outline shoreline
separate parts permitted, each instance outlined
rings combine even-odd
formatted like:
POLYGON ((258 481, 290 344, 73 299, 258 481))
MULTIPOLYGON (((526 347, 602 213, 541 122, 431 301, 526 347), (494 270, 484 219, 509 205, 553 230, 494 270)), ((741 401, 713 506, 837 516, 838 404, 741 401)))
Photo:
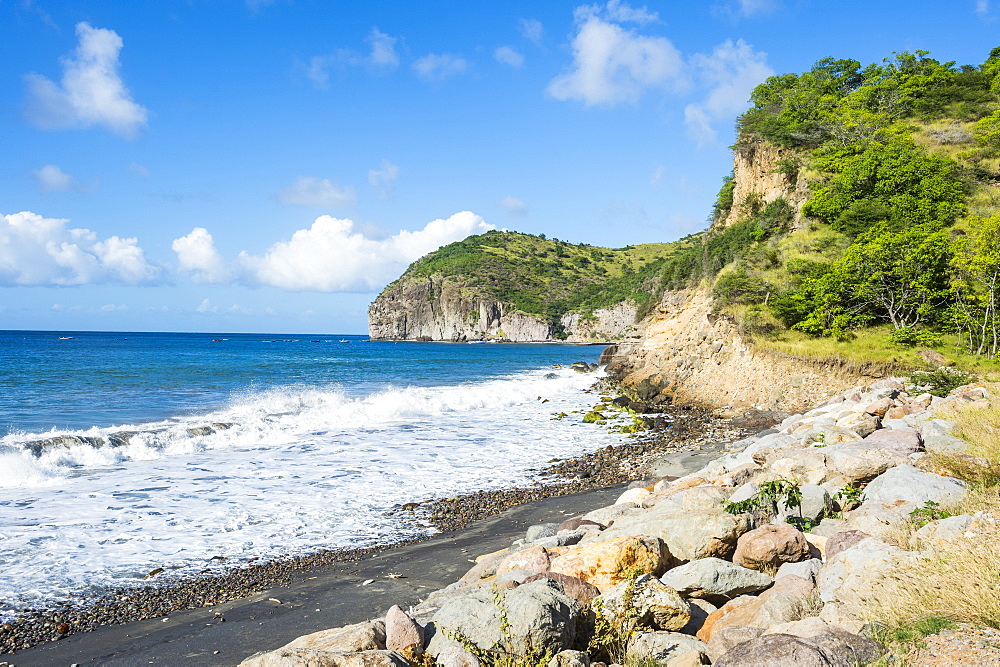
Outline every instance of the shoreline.
POLYGON ((389 514, 405 522, 424 520, 441 533, 348 549, 321 549, 305 554, 240 565, 217 572, 153 585, 115 589, 84 601, 26 609, 24 613, 0 628, 0 655, 23 655, 23 651, 91 633, 100 629, 156 619, 171 614, 250 599, 274 587, 293 585, 303 574, 318 568, 355 564, 380 554, 432 541, 441 535, 464 530, 485 518, 496 517, 506 511, 550 499, 611 488, 646 477, 654 460, 666 454, 682 451, 698 452, 706 445, 739 438, 745 433, 706 411, 686 406, 664 406, 664 414, 680 415, 669 427, 646 431, 644 437, 629 438, 624 442, 568 459, 554 460, 537 472, 536 481, 532 486, 476 491, 450 498, 433 500, 409 507, 406 503, 389 514))

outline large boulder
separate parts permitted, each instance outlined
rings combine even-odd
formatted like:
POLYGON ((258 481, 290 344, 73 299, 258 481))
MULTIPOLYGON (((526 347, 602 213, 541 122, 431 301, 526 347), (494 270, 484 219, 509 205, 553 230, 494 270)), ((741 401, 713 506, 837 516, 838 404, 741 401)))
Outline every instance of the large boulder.
POLYGON ((866 664, 882 656, 886 651, 886 647, 875 641, 857 634, 850 633, 842 628, 830 624, 818 617, 810 617, 801 620, 775 625, 765 631, 764 635, 779 634, 786 634, 809 639, 831 650, 853 664, 866 664))
POLYGON ((736 645, 713 662, 714 667, 787 667, 791 665, 798 667, 851 667, 852 663, 828 648, 809 639, 783 634, 774 634, 762 636, 736 645))
POLYGON ((737 645, 754 639, 762 635, 764 631, 760 628, 745 626, 730 625, 722 628, 712 636, 711 640, 707 642, 708 648, 708 657, 713 663, 729 650, 737 645))
POLYGON ((764 629, 776 624, 798 620, 811 614, 817 605, 815 598, 815 586, 810 582, 794 575, 789 575, 776 580, 774 586, 756 597, 744 596, 734 599, 709 616, 697 636, 704 641, 710 641, 722 628, 733 625, 754 627, 764 629))
POLYGON ((640 625, 661 630, 673 631, 681 629, 689 622, 691 615, 690 605, 672 588, 664 584, 655 577, 647 574, 630 581, 623 582, 602 594, 601 614, 618 627, 625 625, 631 620, 640 625))
POLYGON ((397 605, 393 605, 387 612, 385 623, 385 646, 388 651, 397 651, 407 656, 415 658, 423 653, 424 637, 423 627, 397 605))
POLYGON ((605 541, 569 548, 558 558, 553 561, 549 571, 574 577, 592 584, 602 591, 630 578, 637 572, 643 573, 662 574, 672 563, 671 553, 661 539, 644 535, 628 535, 605 541))
POLYGON ((571 648, 575 635, 577 622, 581 609, 577 602, 563 593, 559 583, 546 579, 521 585, 505 594, 499 602, 507 616, 507 633, 501 630, 501 611, 490 590, 479 589, 452 600, 441 607, 433 616, 434 633, 426 652, 435 657, 449 646, 458 645, 447 636, 460 635, 485 651, 496 648, 522 656, 546 649, 557 651, 571 648))
POLYGON ((582 543, 592 540, 605 540, 628 535, 644 535, 659 538, 666 544, 670 554, 678 560, 687 561, 708 557, 729 558, 734 551, 737 539, 750 528, 749 520, 746 515, 734 515, 722 510, 701 510, 687 511, 665 506, 657 505, 642 514, 620 519, 608 530, 585 539, 582 543))
POLYGON ((528 546, 512 553, 504 558, 496 567, 495 574, 501 574, 518 570, 525 570, 538 573, 547 571, 551 563, 560 554, 537 544, 528 546))
POLYGON ((966 493, 966 484, 958 479, 946 477, 923 471, 911 465, 899 465, 883 473, 871 481, 865 489, 863 496, 865 503, 883 503, 898 500, 909 502, 921 507, 930 502, 941 504, 960 501, 966 493))
POLYGON ((283 648, 244 661, 240 667, 254 667, 410 667, 406 657, 397 652, 381 650, 373 650, 357 652, 327 651, 305 648, 283 648))
POLYGON ((701 664, 701 657, 707 657, 708 647, 705 643, 693 637, 675 632, 639 632, 632 635, 628 641, 626 652, 626 661, 632 664, 646 664, 645 661, 651 660, 656 664, 673 664, 686 655, 694 653, 690 658, 697 658, 690 664, 701 664))
POLYGON ((941 419, 932 419, 921 424, 920 431, 926 451, 933 453, 951 454, 964 452, 970 444, 966 441, 953 435, 954 426, 951 422, 941 419))
POLYGON ((590 667, 591 663, 589 655, 585 652, 572 650, 566 650, 558 653, 547 663, 547 667, 590 667))
POLYGON ((593 600, 600 594, 600 590, 594 585, 575 577, 564 574, 552 572, 544 572, 546 573, 534 574, 524 579, 521 583, 525 584, 542 579, 550 579, 559 583, 562 587, 564 593, 578 602, 583 607, 589 606, 593 600))
POLYGON ((768 574, 716 558, 709 557, 692 561, 668 571, 661 579, 663 583, 671 587, 684 597, 705 599, 722 602, 744 594, 765 589, 773 583, 772 577, 768 574))
POLYGON ((809 559, 811 552, 810 545, 801 531, 786 523, 779 524, 767 524, 746 533, 739 538, 733 559, 735 564, 751 569, 776 571, 782 563, 795 562, 809 559))
POLYGON ((896 429, 881 429, 864 438, 863 443, 870 448, 876 447, 888 450, 899 456, 904 458, 921 450, 922 440, 920 432, 912 428, 900 428, 896 429))
POLYGON ((356 659, 350 656, 371 651, 384 651, 386 647, 386 627, 383 621, 371 621, 325 630, 301 636, 276 650, 252 656, 240 664, 246 667, 269 667, 281 665, 307 664, 311 660, 320 661, 311 664, 336 666, 340 665, 385 664, 395 664, 390 662, 349 662, 356 659))
POLYGON ((828 562, 832 562, 840 553, 852 547, 862 541, 873 536, 860 530, 847 530, 838 532, 828 538, 826 546, 826 555, 828 562))
POLYGON ((823 603, 835 603, 838 613, 837 624, 842 625, 845 620, 864 618, 871 601, 891 594, 891 574, 903 564, 914 561, 918 555, 888 544, 877 538, 871 536, 830 557, 818 576, 819 597, 823 603))
MULTIPOLYGON (((894 449, 865 441, 850 443, 825 448, 828 461, 832 469, 841 475, 853 484, 857 484, 869 481, 893 467, 908 462, 907 458, 894 449)), ((891 434, 895 431, 884 431, 891 434)))

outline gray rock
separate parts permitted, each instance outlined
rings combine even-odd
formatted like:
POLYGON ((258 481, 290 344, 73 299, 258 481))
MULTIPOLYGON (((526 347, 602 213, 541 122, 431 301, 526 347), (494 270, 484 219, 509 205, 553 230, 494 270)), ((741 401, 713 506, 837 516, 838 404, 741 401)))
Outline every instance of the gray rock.
POLYGON ((558 526, 557 535, 565 531, 570 532, 574 532, 580 529, 591 530, 604 530, 606 526, 597 522, 585 518, 582 516, 573 517, 562 522, 558 526))
POLYGON ((919 432, 911 428, 900 428, 889 430, 884 429, 875 432, 865 438, 863 442, 870 447, 879 447, 890 450, 900 456, 904 457, 920 450, 922 442, 919 432))
POLYGON ((505 594, 501 603, 506 609, 509 627, 508 637, 503 637, 500 627, 500 610, 494 602, 491 591, 480 589, 452 600, 441 607, 433 616, 435 631, 426 651, 435 657, 447 647, 455 644, 446 637, 447 633, 459 633, 480 648, 487 649, 502 647, 518 655, 526 655, 538 647, 544 647, 559 651, 570 648, 575 637, 576 623, 580 613, 580 605, 562 592, 560 584, 546 579, 524 584, 505 594))
POLYGON ((554 572, 536 573, 529 573, 533 575, 525 579, 522 583, 530 583, 537 580, 544 579, 549 579, 554 581, 561 585, 564 593, 578 602, 581 607, 589 606, 593 599, 600 595, 600 590, 595 586, 576 577, 554 572))
POLYGON ((695 652, 707 657, 709 647, 705 643, 693 637, 675 632, 640 632, 635 634, 629 639, 626 650, 626 661, 637 663, 651 659, 659 665, 680 657, 691 652, 695 652))
POLYGON ((709 615, 718 610, 716 606, 707 600, 695 598, 687 599, 690 607, 691 618, 687 624, 677 632, 694 636, 703 626, 709 615))
POLYGON ((754 497, 759 493, 760 487, 755 483, 751 481, 744 484, 738 487, 729 498, 729 502, 735 503, 744 501, 754 497))
POLYGON ((887 653, 886 647, 880 643, 858 634, 850 633, 835 627, 831 633, 816 636, 811 638, 812 641, 833 651, 852 665, 864 665, 874 661, 887 653))
POLYGON ((723 628, 712 637, 708 644, 708 656, 713 664, 724 654, 735 646, 759 637, 763 634, 764 630, 760 628, 747 626, 732 625, 723 628))
POLYGON ((561 532, 557 534, 532 540, 529 544, 550 548, 575 545, 591 532, 583 529, 561 532))
POLYGON ((796 518, 803 518, 816 523, 826 514, 833 511, 833 502, 830 493, 822 486, 811 484, 805 484, 800 487, 801 495, 801 506, 788 506, 783 502, 779 507, 778 519, 783 520, 789 517, 796 518))
POLYGON ((634 503, 620 503, 588 512, 583 518, 600 524, 609 528, 616 521, 624 517, 633 516, 637 514, 641 514, 644 510, 634 503))
POLYGON ((917 530, 916 535, 923 540, 937 540, 952 541, 961 538, 969 528, 975 518, 971 515, 963 514, 933 521, 917 530))
POLYGON ((785 563, 780 566, 775 576, 775 580, 779 579, 784 576, 797 576, 802 578, 815 584, 817 579, 818 574, 823 564, 822 560, 817 558, 807 560, 793 563, 785 563))
POLYGON ((818 577, 819 596, 823 603, 843 603, 848 607, 855 607, 864 601, 886 594, 887 575, 900 567, 903 563, 913 562, 917 555, 892 546, 875 537, 864 539, 845 550, 839 552, 832 558, 828 558, 818 577))
POLYGON ((693 598, 702 598, 714 601, 724 601, 740 595, 765 589, 773 583, 773 578, 765 573, 743 567, 718 558, 710 557, 695 560, 670 570, 661 577, 661 581, 675 590, 684 597, 693 598))
POLYGON ((809 531, 812 534, 825 537, 829 537, 836 533, 845 529, 847 524, 846 520, 827 518, 823 518, 818 526, 809 531))
POLYGON ((936 475, 909 465, 899 465, 887 471, 871 481, 865 489, 863 496, 865 503, 881 503, 902 500, 922 506, 928 502, 943 503, 962 500, 966 492, 966 484, 954 478, 936 475))
POLYGON ((526 543, 534 542, 543 538, 554 537, 558 530, 560 524, 552 523, 544 523, 530 526, 527 530, 524 538, 526 543))
POLYGON ((791 665, 798 667, 851 667, 851 663, 833 651, 812 640, 783 634, 773 634, 759 637, 739 644, 730 649, 713 662, 714 667, 787 667, 791 665))
POLYGON ((871 537, 871 535, 863 531, 853 529, 839 532, 829 537, 826 546, 826 558, 829 563, 840 553, 850 548, 864 540, 871 537))
POLYGON ((589 655, 585 652, 572 650, 566 650, 556 654, 547 664, 547 667, 590 667, 591 663, 589 655))
POLYGON ((436 664, 440 667, 480 667, 481 663, 476 656, 467 650, 457 645, 453 645, 447 647, 438 654, 436 660, 436 664))
POLYGON ((671 631, 680 629, 690 621, 691 615, 690 605, 672 588, 664 584, 652 575, 645 574, 632 581, 625 581, 606 591, 601 597, 603 602, 601 613, 612 623, 622 623, 625 618, 633 619, 639 624, 658 629, 671 631))
POLYGON ((524 583, 530 578, 537 576, 536 572, 528 570, 514 570, 497 575, 493 580, 497 587, 504 590, 514 588, 524 583))
POLYGON ((954 424, 942 419, 932 419, 920 425, 920 431, 926 451, 932 453, 962 453, 970 446, 968 442, 953 435, 954 424))
POLYGON ((861 441, 824 448, 830 467, 852 483, 856 484, 869 481, 893 467, 908 462, 907 458, 893 449, 887 448, 875 443, 861 441))
POLYGON ((581 543, 601 542, 619 537, 639 534, 660 538, 668 547, 670 553, 677 559, 687 561, 708 557, 727 558, 733 553, 737 539, 749 529, 749 521, 746 515, 733 515, 721 510, 700 510, 690 511, 680 510, 673 506, 656 505, 640 514, 617 520, 613 526, 597 535, 588 536, 581 543))

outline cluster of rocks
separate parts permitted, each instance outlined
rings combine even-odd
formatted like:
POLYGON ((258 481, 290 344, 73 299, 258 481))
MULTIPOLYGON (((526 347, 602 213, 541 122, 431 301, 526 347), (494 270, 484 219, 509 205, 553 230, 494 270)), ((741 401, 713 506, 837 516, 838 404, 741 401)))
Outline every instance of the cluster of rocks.
MULTIPOLYGON (((460 580, 436 592, 407 612, 394 605, 382 619, 307 635, 277 650, 248 658, 243 665, 386 665, 437 664, 451 667, 483 665, 520 656, 525 664, 571 667, 629 662, 669 665, 856 665, 879 659, 885 652, 867 622, 890 574, 901 564, 919 559, 921 552, 896 546, 892 539, 920 508, 960 500, 967 491, 963 482, 920 467, 928 451, 959 452, 967 444, 951 434, 952 424, 932 416, 942 403, 985 400, 985 388, 967 385, 943 399, 926 394, 911 397, 898 380, 884 380, 842 393, 815 409, 788 417, 774 427, 729 445, 726 453, 692 474, 633 486, 616 503, 555 524, 534 525, 507 550, 482 555, 460 580), (792 480, 801 492, 801 503, 769 499, 761 492, 792 480)), ((930 521, 916 533, 926 546, 998 529, 993 517, 982 513, 930 521)))

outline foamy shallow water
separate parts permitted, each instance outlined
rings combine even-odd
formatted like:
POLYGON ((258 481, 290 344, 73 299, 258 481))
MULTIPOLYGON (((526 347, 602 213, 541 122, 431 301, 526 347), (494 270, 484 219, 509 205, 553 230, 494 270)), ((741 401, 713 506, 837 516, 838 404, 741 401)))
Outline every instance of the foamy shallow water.
POLYGON ((583 409, 595 400, 587 391, 596 375, 547 368, 469 384, 388 389, 356 398, 335 389, 294 387, 242 393, 217 412, 133 427, 117 427, 70 433, 105 439, 110 432, 142 430, 123 447, 46 447, 38 458, 22 447, 25 441, 56 435, 13 433, 0 440, 0 615, 10 615, 14 609, 68 599, 116 585, 136 583, 153 568, 168 567, 170 577, 203 571, 213 556, 225 556, 229 565, 253 558, 362 545, 431 531, 417 526, 404 527, 384 513, 395 505, 481 489, 508 487, 530 481, 532 472, 554 457, 568 457, 621 441, 621 437, 575 419, 551 420, 554 413, 583 409), (213 423, 233 425, 208 435, 191 435, 187 429, 213 423))

